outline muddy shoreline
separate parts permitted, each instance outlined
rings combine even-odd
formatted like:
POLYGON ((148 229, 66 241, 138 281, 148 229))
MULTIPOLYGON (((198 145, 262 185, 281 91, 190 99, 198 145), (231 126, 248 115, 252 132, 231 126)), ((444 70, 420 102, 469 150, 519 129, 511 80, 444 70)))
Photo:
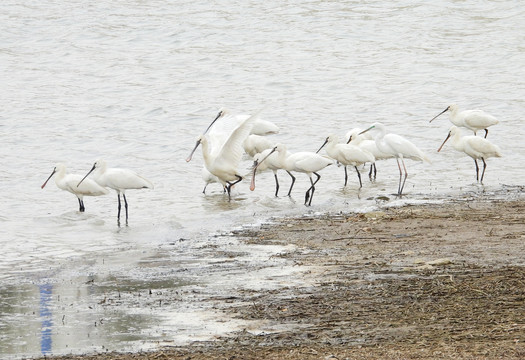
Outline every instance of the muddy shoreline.
POLYGON ((291 286, 269 291, 245 290, 219 300, 228 304, 222 309, 228 317, 255 321, 271 331, 256 331, 248 329, 211 341, 202 341, 179 347, 164 347, 154 352, 142 353, 110 353, 46 358, 57 359, 352 359, 358 358, 423 359, 457 358, 466 359, 523 359, 525 353, 525 200, 506 201, 492 200, 451 202, 437 205, 423 205, 388 208, 364 214, 344 214, 282 219, 272 224, 238 231, 233 235, 248 243, 276 245, 296 245, 293 249, 276 255, 308 269, 303 276, 308 279, 303 286, 291 286))

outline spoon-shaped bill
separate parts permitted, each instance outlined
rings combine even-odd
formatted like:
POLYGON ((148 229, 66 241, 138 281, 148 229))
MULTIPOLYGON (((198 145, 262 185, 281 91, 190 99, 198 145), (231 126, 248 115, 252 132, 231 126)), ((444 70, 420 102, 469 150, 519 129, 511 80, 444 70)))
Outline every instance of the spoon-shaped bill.
POLYGON ((85 180, 85 178, 91 174, 91 172, 95 170, 96 166, 96 164, 94 164, 92 168, 82 179, 77 185, 77 187, 81 185, 80 184, 85 180))
POLYGON ((252 177, 250 185, 250 190, 253 191, 255 190, 255 178, 258 165, 258 160, 254 161, 252 177))
POLYGON ((444 113, 449 110, 450 107, 447 107, 447 108, 434 117, 429 121, 429 123, 431 122, 438 117, 444 113))
POLYGON ((451 135, 450 131, 448 135, 442 144, 437 151, 437 152, 441 152, 440 151, 448 139, 449 139, 451 135))
POLYGON ((255 178, 257 169, 259 165, 263 162, 271 155, 277 150, 277 147, 274 147, 271 152, 262 159, 261 161, 255 160, 253 166, 253 170, 252 179, 250 185, 250 190, 253 191, 254 191, 255 187, 255 178))
POLYGON ((200 138, 199 140, 197 140, 195 147, 193 149, 188 157, 187 156, 186 162, 190 162, 194 154, 201 142, 200 138))
POLYGON ((47 179, 41 186, 41 190, 42 189, 46 186, 47 183, 56 172, 56 168, 54 168, 53 172, 51 174, 47 179))

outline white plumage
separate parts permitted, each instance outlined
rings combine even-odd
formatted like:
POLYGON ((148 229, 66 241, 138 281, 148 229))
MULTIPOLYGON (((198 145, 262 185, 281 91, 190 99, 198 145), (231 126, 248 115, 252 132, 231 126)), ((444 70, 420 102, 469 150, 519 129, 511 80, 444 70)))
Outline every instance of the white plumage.
POLYGON ((56 174, 55 178, 55 182, 58 188, 69 192, 73 194, 77 197, 79 204, 79 211, 84 213, 85 209, 83 199, 84 196, 97 196, 109 194, 109 191, 92 180, 88 179, 80 184, 82 177, 81 175, 73 174, 66 174, 66 166, 59 162, 54 168, 51 174, 41 187, 43 189, 52 176, 56 174))
POLYGON ((471 136, 461 136, 461 131, 457 126, 452 126, 448 135, 438 150, 438 152, 440 151, 448 139, 451 138, 452 144, 455 150, 462 152, 474 159, 476 167, 476 180, 482 184, 486 166, 485 159, 492 157, 501 157, 502 155, 500 148, 484 138, 470 135, 471 136), (479 179, 479 168, 477 162, 480 158, 484 165, 481 179, 479 179))

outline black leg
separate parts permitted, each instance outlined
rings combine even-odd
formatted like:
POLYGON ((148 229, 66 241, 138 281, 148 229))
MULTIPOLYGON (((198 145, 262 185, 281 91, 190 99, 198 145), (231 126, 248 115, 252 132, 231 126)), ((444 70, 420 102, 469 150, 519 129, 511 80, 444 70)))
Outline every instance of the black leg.
POLYGON ((278 175, 277 177, 277 172, 274 172, 274 176, 276 185, 276 188, 275 197, 278 197, 279 186, 278 175))
POLYGON ((372 175, 374 163, 373 162, 370 166, 369 175, 368 173, 369 179, 371 182, 372 180, 372 175))
POLYGON ((484 138, 487 138, 488 134, 488 129, 485 129, 485 134, 484 138))
POLYGON ((477 162, 477 161, 475 158, 474 160, 476 168, 476 180, 479 181, 479 168, 477 162))
POLYGON ((480 183, 483 184, 483 179, 486 167, 486 163, 484 159, 485 158, 481 158, 483 162, 483 169, 481 177, 480 183))
POLYGON ((123 198, 125 203, 126 217, 126 225, 128 225, 128 205, 126 197, 124 193, 123 194, 123 198))
POLYGON ((79 210, 80 212, 84 212, 85 210, 84 204, 82 200, 79 198, 77 198, 79 203, 79 210))
POLYGON ((292 182, 288 193, 287 196, 291 196, 291 192, 294 185, 296 179, 292 174, 291 172, 287 171, 287 172, 290 176, 292 178, 292 182))
POLYGON ((313 195, 315 191, 315 185, 319 180, 321 176, 317 173, 316 172, 312 173, 315 174, 317 178, 314 182, 310 176, 311 186, 307 191, 305 197, 305 201, 305 205, 310 206, 313 198, 313 195), (308 204, 306 204, 307 202, 309 203, 308 204), (308 198, 309 200, 309 202, 308 202, 308 198))
POLYGON ((206 184, 203 189, 202 193, 205 194, 206 189, 208 185, 209 184, 206 184))
POLYGON ((242 181, 243 178, 239 175, 236 174, 235 176, 239 179, 233 182, 227 182, 226 189, 228 194, 228 198, 230 202, 231 200, 231 187, 241 181, 242 181))
POLYGON ((347 173, 347 169, 346 165, 344 166, 345 178, 344 187, 348 186, 347 185, 347 181, 348 177, 347 173))
POLYGON ((120 193, 117 193, 118 197, 118 214, 117 218, 118 222, 118 226, 120 226, 120 218, 121 206, 120 193))
POLYGON ((376 180, 376 176, 377 172, 376 164, 374 162, 372 165, 374 169, 374 172, 373 179, 376 180))
POLYGON ((360 173, 357 167, 358 166, 354 166, 357 173, 360 185, 360 190, 362 187, 362 182, 360 173))

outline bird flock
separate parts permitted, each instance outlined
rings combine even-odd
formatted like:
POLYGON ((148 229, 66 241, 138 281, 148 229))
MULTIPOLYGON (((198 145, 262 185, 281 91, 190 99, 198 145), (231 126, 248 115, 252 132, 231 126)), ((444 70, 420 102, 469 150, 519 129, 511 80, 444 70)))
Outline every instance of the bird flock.
MULTIPOLYGON (((240 161, 244 152, 254 160, 251 177, 250 189, 254 191, 256 174, 269 169, 273 172, 275 181, 275 197, 279 192, 278 170, 285 170, 292 180, 287 196, 290 196, 295 182, 294 173, 305 173, 310 181, 310 186, 305 193, 304 204, 310 207, 317 184, 321 178, 320 171, 336 162, 344 167, 344 187, 348 181, 347 165, 355 168, 359 181, 359 189, 363 186, 358 166, 370 163, 369 179, 375 179, 377 174, 376 161, 395 158, 399 169, 399 180, 397 194, 401 197, 408 174, 405 159, 430 162, 429 158, 414 144, 403 136, 389 132, 383 124, 376 122, 364 130, 356 128, 351 130, 346 134, 345 141, 340 142, 337 135, 332 134, 327 137, 317 152, 302 152, 290 153, 284 144, 274 144, 264 136, 278 132, 278 127, 258 118, 258 113, 253 115, 235 115, 222 108, 212 122, 198 138, 195 146, 186 161, 190 162, 197 148, 201 145, 204 160, 203 177, 205 182, 204 193, 208 184, 214 182, 221 183, 231 201, 231 188, 244 179, 239 170, 240 161), (318 154, 324 147, 327 155, 318 154)), ((498 123, 496 118, 481 110, 468 110, 460 111, 457 105, 453 104, 430 120, 430 123, 445 112, 450 111, 450 119, 453 124, 446 139, 438 150, 440 151, 447 140, 451 138, 454 149, 463 152, 474 159, 476 167, 476 180, 482 184, 485 171, 487 158, 502 156, 500 149, 486 139, 489 127, 498 123), (473 136, 462 136, 459 127, 464 127, 474 132, 473 136), (477 160, 482 160, 484 167, 480 178, 477 160), (476 131, 485 130, 485 138, 477 137, 476 131)))
MULTIPOLYGON (((429 162, 429 158, 414 144, 403 136, 389 132, 383 124, 377 122, 364 129, 355 128, 350 130, 342 141, 334 134, 329 134, 316 152, 306 151, 291 153, 283 143, 275 144, 266 136, 280 132, 279 127, 273 123, 259 118, 259 112, 252 115, 233 114, 226 109, 221 109, 214 119, 202 134, 198 136, 195 146, 186 160, 190 163, 197 148, 201 145, 204 162, 202 177, 205 183, 203 193, 206 194, 206 187, 213 182, 221 184, 230 201, 232 196, 231 189, 246 177, 239 169, 242 157, 247 156, 253 159, 251 174, 250 190, 255 190, 255 180, 258 173, 268 170, 273 171, 275 182, 275 197, 279 194, 278 170, 284 171, 291 177, 291 184, 286 196, 290 196, 296 180, 294 173, 304 173, 310 179, 310 187, 305 191, 304 204, 310 207, 317 184, 321 178, 320 171, 335 163, 344 167, 344 187, 348 181, 347 167, 351 166, 355 169, 359 182, 359 189, 363 186, 360 172, 358 167, 364 164, 370 164, 369 179, 375 181, 377 173, 376 161, 395 158, 399 169, 398 196, 402 196, 408 173, 404 159, 429 162), (319 154, 324 147, 326 155, 319 154)), ((109 194, 108 188, 116 191, 118 200, 117 222, 120 227, 121 193, 124 200, 126 215, 126 226, 128 222, 128 205, 125 190, 135 189, 154 188, 152 182, 131 170, 118 168, 108 168, 105 160, 97 160, 85 176, 66 173, 66 166, 60 163, 55 166, 51 174, 41 187, 43 189, 54 174, 56 186, 77 196, 80 212, 85 212, 84 196, 97 196, 109 194)), ((502 157, 501 149, 486 139, 489 127, 498 124, 498 120, 493 116, 481 110, 468 110, 460 111, 457 105, 452 104, 429 121, 431 122, 448 110, 453 125, 444 141, 437 151, 441 151, 446 142, 450 139, 454 149, 464 153, 474 160, 476 168, 476 180, 482 184, 487 165, 485 160, 491 157, 502 157), (475 135, 461 136, 461 127, 471 130, 475 135), (485 137, 478 137, 475 133, 485 129, 485 137), (483 164, 481 177, 477 160, 481 160, 483 164)))

